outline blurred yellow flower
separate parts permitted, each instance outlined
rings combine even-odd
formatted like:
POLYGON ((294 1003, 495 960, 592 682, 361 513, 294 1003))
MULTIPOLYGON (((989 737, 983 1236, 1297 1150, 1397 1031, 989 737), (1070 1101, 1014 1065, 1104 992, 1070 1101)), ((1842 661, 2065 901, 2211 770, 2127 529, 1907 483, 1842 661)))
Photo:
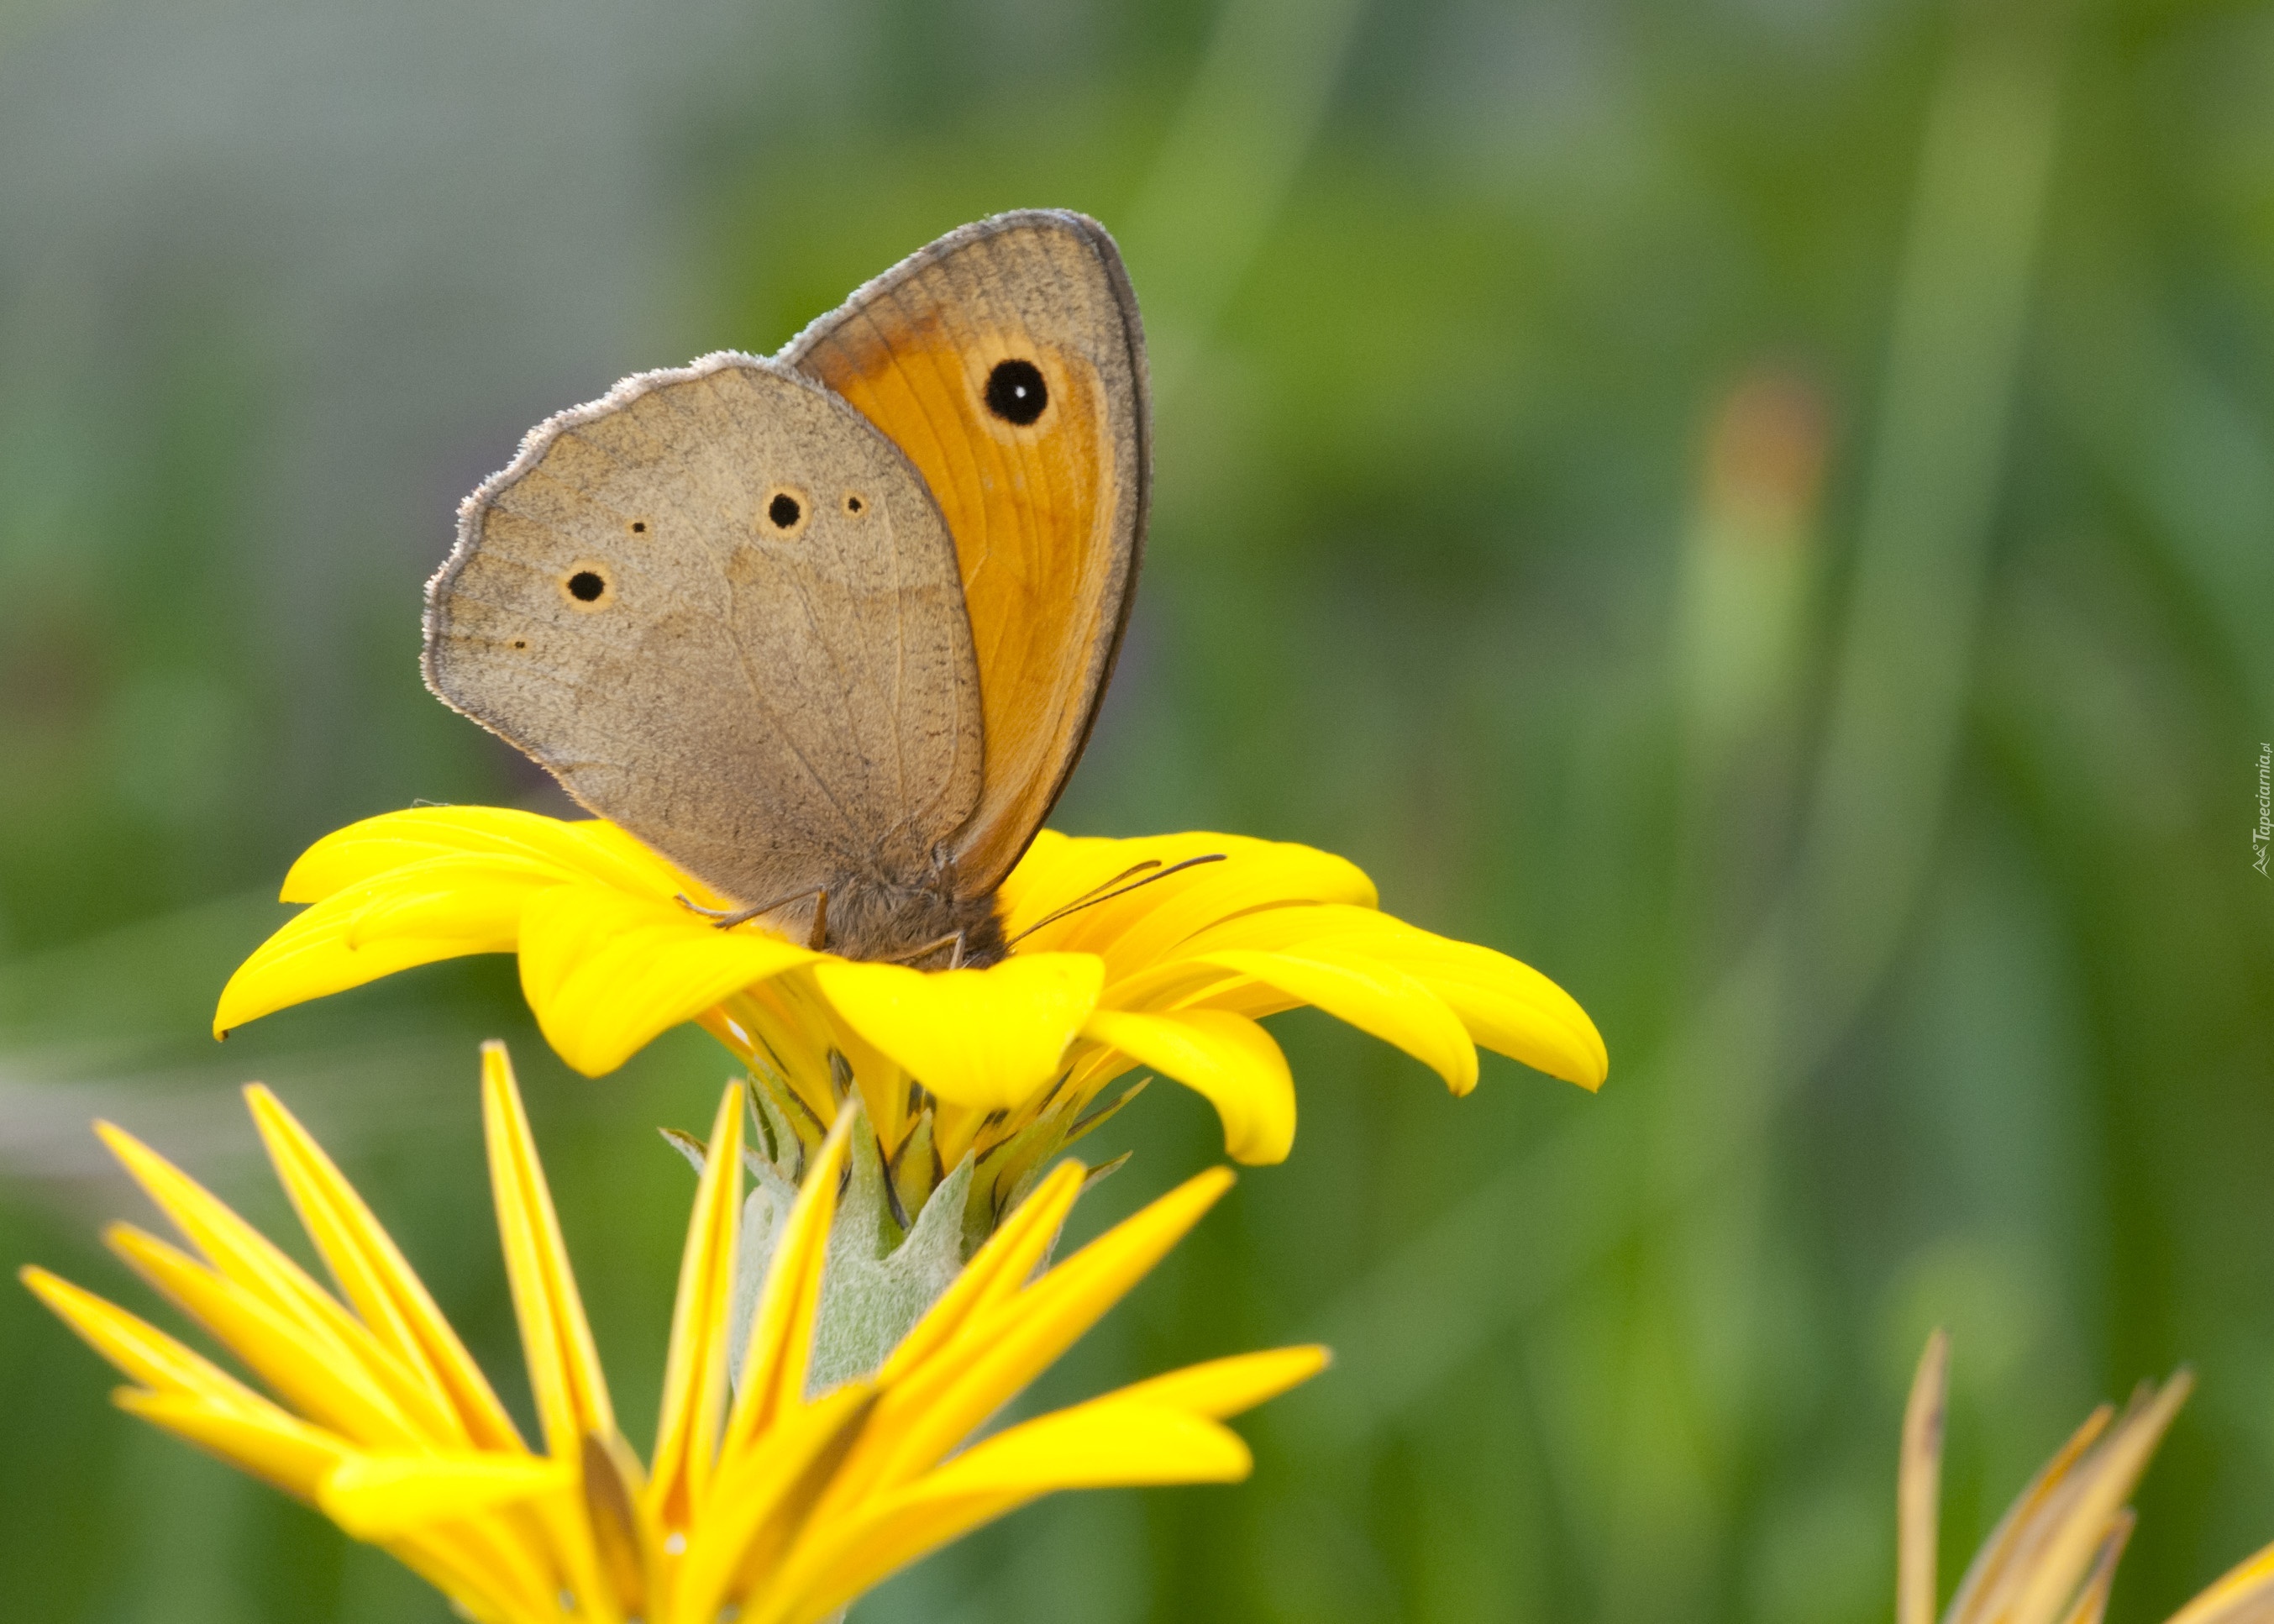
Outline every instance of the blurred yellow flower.
MULTIPOLYGON (((2120 1413, 2106 1403, 2097 1408, 2022 1492, 1977 1553, 1941 1617, 1944 1624, 2102 1624, 2118 1563, 2134 1527, 2135 1514, 2127 1503, 2193 1383, 2184 1370, 2157 1389, 2142 1386, 2120 1413)), ((1948 1367, 1948 1339, 1939 1330, 1931 1338, 1916 1375, 1906 1413, 1898 1488, 1898 1573, 1896 1624, 1934 1624, 1941 1457, 1948 1367)), ((2167 1624, 2265 1624, 2274 1618, 2274 1545, 2215 1582, 2167 1624)))
POLYGON ((858 1107, 847 1105, 777 1236, 749 1341, 730 1389, 729 1306, 739 1221, 743 1090, 731 1084, 721 1102, 684 1250, 655 1448, 645 1470, 621 1436, 503 1046, 485 1048, 483 1096, 499 1227, 545 1447, 532 1452, 418 1279, 355 1191, 281 1104, 256 1084, 247 1096, 274 1164, 341 1298, 170 1164, 115 1127, 98 1130, 198 1255, 122 1224, 108 1234, 114 1250, 252 1370, 276 1397, 265 1397, 136 1317, 36 1267, 22 1272, 28 1287, 138 1385, 119 1390, 120 1405, 321 1509, 350 1534, 385 1548, 485 1623, 809 1624, 925 1552, 1041 1495, 1065 1488, 1238 1480, 1251 1468, 1246 1446, 1220 1422, 1315 1374, 1324 1350, 1292 1348, 1195 1365, 998 1431, 953 1453, 1151 1268, 1229 1185, 1222 1168, 1193 1179, 1056 1265, 1036 1273, 1083 1182, 1079 1164, 1065 1163, 1018 1209, 872 1375, 816 1394, 807 1378, 827 1238, 858 1107))
POLYGON ((1141 1065, 1186 1084, 1216 1105, 1232 1158, 1254 1164, 1280 1160, 1291 1146, 1297 1111, 1287 1061, 1256 1017, 1307 1003, 1395 1044, 1436 1070, 1457 1094, 1474 1087, 1480 1044, 1592 1090, 1607 1074, 1605 1046, 1584 1009, 1552 981, 1502 953, 1432 934, 1378 911, 1373 884, 1347 861, 1299 845, 1201 833, 1119 841, 1041 834, 1000 892, 1012 956, 988 968, 927 971, 817 952, 749 924, 722 931, 684 903, 725 904, 635 839, 605 820, 567 821, 508 809, 419 808, 358 822, 316 842, 287 874, 282 900, 312 904, 256 950, 222 991, 215 1031, 413 965, 476 952, 517 952, 524 993, 549 1043, 584 1074, 608 1072, 668 1027, 697 1020, 802 1107, 813 1137, 836 1111, 825 1080, 839 1055, 889 1158, 921 1122, 928 1129, 935 1175, 1011 1142, 1047 1114, 1054 1150, 1107 1083, 1141 1065), (1116 885, 1164 875, 1115 895, 1116 885))

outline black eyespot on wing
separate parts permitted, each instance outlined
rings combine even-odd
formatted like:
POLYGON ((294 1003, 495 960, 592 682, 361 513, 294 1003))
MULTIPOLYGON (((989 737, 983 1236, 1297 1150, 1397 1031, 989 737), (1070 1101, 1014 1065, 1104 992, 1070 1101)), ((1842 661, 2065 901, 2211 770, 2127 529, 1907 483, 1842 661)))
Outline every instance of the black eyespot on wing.
POLYGON ((587 557, 569 562, 555 578, 555 585, 566 607, 577 614, 597 614, 607 611, 617 601, 613 564, 604 559, 587 557))
POLYGON ((526 639, 513 639, 511 646, 516 650, 525 650, 528 646, 526 639))
POLYGON ((770 485, 758 498, 756 513, 751 521, 755 536, 766 540, 786 540, 796 539, 807 528, 815 510, 807 490, 797 485, 785 482, 770 485))
POLYGON ((866 504, 863 498, 856 493, 847 493, 844 500, 844 510, 847 515, 857 517, 864 511, 866 504))
POLYGON ((634 520, 630 524, 629 528, 633 534, 644 534, 647 529, 647 523, 644 520, 634 520))
POLYGON ((1048 391, 1042 372, 1029 360, 1013 359, 999 362, 990 373, 983 393, 988 410, 999 419, 1022 427, 1035 423, 1048 405, 1048 391))

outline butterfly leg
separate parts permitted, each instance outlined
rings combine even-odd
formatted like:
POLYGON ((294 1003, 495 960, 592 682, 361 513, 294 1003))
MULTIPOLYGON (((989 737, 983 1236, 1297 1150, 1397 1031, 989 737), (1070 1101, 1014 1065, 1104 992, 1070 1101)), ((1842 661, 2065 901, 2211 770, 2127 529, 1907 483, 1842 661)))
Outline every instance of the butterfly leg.
POLYGON ((810 943, 817 950, 820 947, 825 926, 827 891, 817 888, 777 898, 765 903, 731 910, 711 909, 696 903, 683 893, 677 894, 674 899, 689 910, 712 920, 718 930, 730 929, 777 909, 810 895, 819 898, 810 943))
POLYGON ((949 968, 960 967, 962 956, 963 934, 960 932, 940 937, 921 946, 896 955, 880 962, 896 963, 904 963, 925 957, 942 948, 952 947, 955 949, 954 960, 949 968))

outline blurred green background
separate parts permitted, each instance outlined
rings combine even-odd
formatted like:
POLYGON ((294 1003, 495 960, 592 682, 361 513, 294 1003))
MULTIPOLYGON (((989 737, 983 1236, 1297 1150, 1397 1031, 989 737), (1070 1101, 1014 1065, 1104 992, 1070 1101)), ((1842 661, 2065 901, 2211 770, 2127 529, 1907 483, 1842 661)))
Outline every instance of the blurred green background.
MULTIPOLYGON (((1118 231, 1147 315, 1158 386, 1158 486, 1149 563, 1117 686, 1058 826, 1104 834, 1208 827, 1314 842, 1355 857, 1400 915, 1514 952, 1578 995, 1608 1038, 1613 1078, 1597 1099, 1497 1061, 1462 1102, 1403 1056, 1313 1015, 1282 1018, 1305 1114, 1292 1161, 1260 1171, 1047 1384, 1055 1397, 1274 1340, 1333 1341, 1338 1368, 1256 1417, 1248 1485, 1053 1500, 922 1566, 857 1608, 856 1620, 1874 1620, 1889 1615, 1895 1429, 1909 1366, 1932 1323, 1956 1336, 1945 1576, 2090 1403, 2191 1360, 2202 1385, 2149 1480, 2113 1617, 2155 1619, 2274 1532, 2274 884, 2252 869, 2260 752, 2274 715, 2274 9, 2184 1, 1172 0, 676 0, 640 9, 592 0, 16 0, 0 13, 0 1250, 147 1303, 94 1241, 100 1220, 143 1212, 85 1131, 97 1112, 139 1130, 280 1232, 287 1221, 232 1090, 264 1077, 335 1147, 501 1380, 517 1367, 479 1164, 473 1041, 512 1038, 600 1337, 636 1437, 650 1426, 689 1176, 651 1128, 706 1121, 725 1057, 681 1032, 606 1080, 568 1076, 536 1039, 503 959, 441 966, 256 1024, 218 1049, 204 1027, 225 974, 286 911, 269 899, 290 857, 331 827, 418 798, 552 804, 530 769, 424 694, 416 674, 419 585, 447 548, 453 505, 543 414, 713 347, 771 350, 858 282, 953 224, 1008 206, 1077 206, 1118 231)), ((108 1371, 13 1288, 0 1296, 0 1615, 52 1620, 437 1620, 445 1605, 319 1519, 109 1410, 108 1371)), ((1161 1087, 1103 1136, 1138 1158, 1085 1206, 1093 1228, 1220 1152, 1207 1107, 1161 1087)))

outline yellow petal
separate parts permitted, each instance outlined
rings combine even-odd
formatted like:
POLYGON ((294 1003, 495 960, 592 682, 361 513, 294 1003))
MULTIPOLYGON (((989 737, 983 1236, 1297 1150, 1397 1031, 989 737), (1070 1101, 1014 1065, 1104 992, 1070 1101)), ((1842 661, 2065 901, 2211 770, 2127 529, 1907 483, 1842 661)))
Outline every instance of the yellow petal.
POLYGON ((1092 1013, 1082 1033, 1192 1088, 1215 1104, 1224 1128, 1226 1154, 1239 1161, 1257 1166, 1284 1160, 1291 1146, 1296 1125, 1296 1098, 1291 1070, 1278 1046, 1258 1024, 1244 1016, 1222 1011, 1197 1010, 1174 1014, 1148 1014, 1100 1009, 1092 1013))
POLYGON ((1224 1419, 1266 1401, 1318 1374, 1331 1362, 1328 1348, 1312 1344, 1261 1351, 1207 1362, 1126 1386, 1096 1402, 1123 1401, 1183 1410, 1216 1419, 1224 1419))
POLYGON ((214 1023, 218 1033, 290 1004, 352 987, 405 968, 467 954, 512 951, 517 940, 521 913, 530 898, 576 877, 573 872, 523 855, 478 855, 446 851, 406 860, 311 899, 314 904, 281 927, 237 969, 223 989, 214 1023))
POLYGON ((796 1554, 796 1564, 776 1571, 771 1582, 740 1616, 740 1624, 821 1624, 838 1616, 849 1602, 909 1563, 1026 1503, 1029 1497, 1005 1494, 954 1501, 927 1500, 909 1505, 897 1499, 864 1510, 844 1526, 813 1525, 812 1537, 796 1554))
POLYGON ((683 1251, 672 1326, 648 1501, 656 1518, 665 1528, 684 1530, 703 1503, 727 1390, 727 1333, 741 1199, 744 1095, 740 1084, 727 1086, 714 1121, 683 1251))
POLYGON ((358 1454, 345 1456, 320 1484, 317 1498, 320 1507, 353 1537, 373 1541, 389 1539, 425 1524, 458 1521, 539 1494, 575 1486, 574 1470, 565 1462, 538 1457, 511 1457, 487 1454, 358 1454))
POLYGON ((1013 936, 1091 891, 1128 871, 1134 865, 1150 862, 1163 869, 1198 857, 1218 855, 1224 857, 1138 887, 1111 900, 1088 904, 1033 933, 1030 949, 1093 951, 1105 958, 1110 981, 1172 955, 1193 934, 1229 917, 1301 903, 1348 903, 1371 909, 1376 897, 1367 876, 1344 859, 1304 846, 1219 834, 1189 833, 1132 840, 1070 840, 1061 835, 1041 839, 1005 886, 1007 933, 1013 936))
POLYGON ((1955 1619, 1996 1619, 2008 1624, 2052 1624, 2079 1591, 2096 1560, 2104 1554, 2122 1508, 2191 1386, 2192 1377, 2182 1370, 2157 1390, 2141 1389, 2111 1425, 2111 1407, 2101 1405, 2019 1495, 1977 1553, 1950 1603, 1946 1616, 1955 1619))
POLYGON ((1233 1482, 1247 1475, 1253 1461, 1244 1442, 1219 1423, 1180 1410, 1124 1400, 1102 1400, 1018 1424, 980 1442, 908 1486, 907 1498, 948 1499, 1006 1493, 1033 1496, 1060 1489, 1209 1481, 1233 1482))
POLYGON ((1898 1459, 1895 1624, 1934 1624, 1939 1537, 1940 1477, 1946 1411, 1949 1338, 1939 1327, 1931 1333, 1914 1375, 1904 1414, 1898 1459))
POLYGON ((237 1281, 204 1268, 177 1249, 128 1225, 113 1225, 104 1237, 117 1254, 155 1288, 204 1326, 289 1404, 305 1416, 364 1446, 413 1447, 425 1439, 367 1367, 237 1281))
POLYGON ((845 1474, 847 1488, 867 1481, 889 1489, 927 1470, 1042 1371, 1136 1283, 1230 1187, 1233 1175, 1217 1167, 1197 1175, 1103 1235, 1022 1291, 975 1317, 947 1351, 885 1394, 857 1455, 866 1469, 845 1474))
MULTIPOLYGON (((2015 1499, 1975 1556, 1946 1611, 1954 1620, 1983 1615, 1982 1600, 2011 1591, 2019 1583, 2015 1575, 2026 1572, 2034 1539, 2042 1530, 2047 1508, 2055 1506, 2072 1471, 2105 1432, 2116 1412, 2105 1402, 2096 1409, 2015 1499)), ((1992 1605, 1988 1615, 2002 1615, 2003 1605, 1992 1605)))
POLYGON ((433 938, 394 937, 358 949, 348 946, 344 930, 360 899, 351 896, 320 913, 313 907, 283 925, 232 974, 217 1001, 212 1029, 217 1038, 248 1022, 291 1005, 355 987, 403 970, 473 953, 512 951, 516 939, 510 929, 489 937, 473 933, 433 938))
POLYGON ((280 929, 245 962, 225 986, 214 1020, 216 1035, 280 1008, 364 984, 400 970, 470 953, 515 950, 529 899, 563 884, 593 885, 663 903, 681 891, 708 905, 719 899, 621 831, 602 821, 568 822, 505 808, 418 808, 364 820, 318 841, 288 872, 282 898, 316 904, 280 929))
POLYGON ((753 1611, 753 1619, 815 1620, 866 1590, 911 1560, 1035 1498, 1062 1489, 1238 1481, 1250 1471, 1253 1459, 1242 1439, 1215 1422, 1178 1411, 1134 1404, 1101 1402, 1025 1422, 983 1442, 896 1493, 886 1496, 841 1527, 828 1530, 784 1572, 776 1590, 753 1611))
POLYGON ((532 1392, 550 1454, 563 1461, 579 1459, 586 1435, 609 1436, 616 1431, 606 1387, 559 1228, 558 1222, 503 1043, 491 1041, 482 1048, 482 1084, 485 1123, 496 1215, 532 1392))
POLYGON ((851 1382, 813 1403, 792 1409, 764 1433, 764 1448, 742 1451, 718 1477, 702 1520, 693 1530, 674 1585, 671 1614, 662 1624, 712 1624, 736 1590, 747 1587, 753 1575, 775 1567, 782 1551, 798 1536, 830 1469, 868 1415, 876 1395, 869 1383, 851 1382))
POLYGON ((707 1028, 719 1033, 729 1048, 772 1075, 805 1105, 813 1127, 812 1143, 817 1144, 838 1108, 828 1053, 855 1038, 834 1015, 809 975, 789 974, 764 980, 731 996, 704 1019, 707 1028))
POLYGON ((1478 1043, 1552 1076, 1594 1091, 1608 1076, 1608 1053, 1600 1034, 1582 1007, 1555 982, 1524 963, 1480 946, 1433 936, 1417 930, 1391 939, 1374 949, 1382 957, 1405 969, 1447 1003, 1478 1043))
POLYGON ((2245 1620, 2267 1616, 2263 1611, 2274 1598, 2274 1545, 2268 1545, 2238 1565, 2172 1616, 2167 1624, 2245 1624, 2245 1620))
POLYGON ((1006 1120, 1003 1114, 983 1106, 960 1103, 935 1099, 933 1105, 935 1149, 940 1167, 953 1170, 976 1146, 980 1137, 992 1121, 999 1126, 1006 1120))
POLYGON ((523 1448, 517 1431, 482 1373, 389 1236, 328 1155, 276 1098, 262 1085, 252 1084, 245 1093, 270 1159, 305 1227, 362 1320, 425 1386, 439 1409, 456 1418, 456 1440, 512 1451, 523 1448))
POLYGON ((2053 1624, 2064 1604, 2075 1594, 2192 1385, 2192 1376, 2182 1371, 2144 1402, 2135 1401, 2071 1479, 2074 1490, 2032 1544, 2029 1576, 2001 1616, 2017 1624, 2053 1624))
POLYGON ((305 1501, 314 1499, 322 1478, 348 1451, 345 1441, 268 1405, 257 1411, 218 1405, 184 1394, 124 1388, 113 1395, 119 1407, 305 1501))
POLYGON ((1201 956, 1202 962, 1239 972, 1395 1045, 1438 1072, 1456 1095, 1465 1094, 1476 1085, 1478 1064, 1474 1046, 1458 1019, 1424 984, 1395 966, 1342 948, 1338 943, 1318 943, 1300 954, 1227 950, 1201 956))
POLYGON ((835 1212, 839 1182, 846 1164, 858 1107, 848 1099, 802 1178, 796 1200, 777 1241, 753 1323, 736 1395, 719 1456, 721 1473, 783 1415, 803 1400, 829 1236, 835 1212))
MULTIPOLYGON (((1321 905, 1262 910, 1222 921, 1193 940, 1189 951, 1201 956, 1232 948, 1322 957, 1376 960, 1404 969, 1446 1002, 1477 1042, 1558 1076, 1590 1088, 1599 1086, 1608 1069, 1601 1039, 1585 1012, 1559 986, 1526 964, 1491 949, 1434 934, 1368 908, 1321 905)), ((1128 989, 1109 986, 1106 1001, 1118 1007, 1141 999, 1140 1007, 1153 1007, 1160 993, 1152 978, 1174 986, 1172 974, 1158 970, 1128 989)))
POLYGON ((738 991, 697 1019, 709 1031, 774 1084, 784 1085, 806 1107, 811 1131, 809 1142, 817 1145, 839 1107, 833 1084, 834 1054, 848 1064, 875 1134, 888 1159, 896 1152, 908 1128, 909 1080, 906 1070, 839 1018, 810 973, 780 974, 738 991))
POLYGON ((459 1435, 456 1417, 427 1381, 336 1303, 275 1246, 162 1158, 109 1123, 97 1123, 98 1134, 155 1202, 214 1265, 212 1276, 156 1241, 121 1228, 113 1240, 138 1266, 210 1326, 281 1391, 289 1392, 352 1436, 367 1440, 414 1437, 443 1442, 459 1435))
MULTIPOLYGON (((1113 992, 1118 983, 1199 950, 1195 940, 1224 920, 1313 903, 1346 903, 1369 913, 1374 906, 1374 884, 1354 865, 1321 850, 1229 835, 1162 835, 1122 842, 1073 842, 1074 846, 1096 846, 1081 865, 1065 865, 1067 872, 1046 892, 1040 887, 1017 898, 1006 925, 1013 935, 1100 884, 1112 901, 1085 904, 1024 940, 1020 951, 1086 951, 1103 957, 1110 1004, 1133 1008, 1113 992), (1139 862, 1155 862, 1162 877, 1118 895, 1113 880, 1139 862), (1171 874, 1171 865, 1211 855, 1222 858, 1171 874)), ((1134 873, 1120 885, 1144 880, 1144 873, 1134 873)))
POLYGON ((449 1599, 452 1613, 478 1624, 523 1624, 524 1620, 546 1617, 547 1606, 540 1593, 515 1584, 471 1531, 484 1524, 427 1526, 379 1546, 449 1599))
MULTIPOLYGON (((572 1496, 553 1492, 496 1508, 487 1514, 452 1522, 422 1525, 378 1543, 380 1547, 449 1598, 454 1612, 484 1624, 516 1624, 560 1618, 558 1595, 564 1587, 582 1595, 593 1589, 573 1538, 561 1536, 561 1519, 553 1508, 573 1504, 572 1496)), ((596 1620, 606 1616, 596 1612, 585 1615, 596 1620)))
POLYGON ((811 973, 847 1023, 941 1098, 968 1106, 1005 1109, 1029 1099, 1054 1078, 1069 1044, 1095 1004, 1103 978, 1101 961, 1087 954, 1021 954, 984 970, 923 972, 902 966, 828 959, 817 963, 811 973))
POLYGON ((406 865, 317 903, 302 918, 337 919, 343 944, 353 953, 393 939, 461 939, 478 944, 514 938, 521 910, 532 896, 564 883, 559 870, 534 862, 492 857, 445 857, 406 865))
POLYGON ((365 819, 325 836, 307 850, 287 873, 281 896, 287 903, 312 903, 384 873, 427 859, 448 857, 491 857, 546 865, 565 880, 580 878, 667 897, 683 879, 666 861, 612 825, 597 820, 565 820, 504 807, 420 807, 365 819))
POLYGON ((519 965, 524 994, 549 1042, 568 1063, 591 1076, 612 1071, 657 1035, 712 1008, 733 993, 816 958, 817 955, 749 926, 725 932, 678 903, 594 885, 554 887, 532 899, 522 913, 519 965))
POLYGON ((870 1500, 798 1553, 798 1566, 812 1577, 786 1575, 790 1582, 769 1598, 774 1617, 803 1621, 821 1617, 925 1552, 1044 1493, 1069 1488, 1234 1480, 1246 1475, 1251 1461, 1245 1443, 1214 1423, 1276 1395, 1321 1371, 1329 1358, 1321 1347, 1296 1347, 1238 1356, 1186 1368, 1006 1430, 899 1489, 870 1500))
POLYGON ((878 1372, 879 1384, 891 1386, 953 1340, 975 1316, 1019 1292, 1052 1243, 1082 1187, 1086 1169, 1070 1159, 1053 1169, 982 1245, 941 1296, 907 1333, 878 1372))
POLYGON ((193 1398, 210 1406, 255 1415, 275 1409, 270 1401, 144 1320, 34 1265, 19 1269, 19 1280, 94 1349, 130 1378, 160 1391, 193 1398))
POLYGON ((2073 1603, 2062 1619, 2062 1624, 2103 1624, 2112 1588, 2114 1572, 2136 1522, 2135 1514, 2128 1507, 2120 1510, 2109 1520, 2086 1577, 2073 1603))
POLYGON ((155 1152, 110 1122, 97 1122, 96 1135, 185 1238, 223 1276, 252 1293, 275 1311, 299 1324, 306 1334, 343 1360, 375 1353, 369 1333, 290 1258, 222 1203, 155 1152))

